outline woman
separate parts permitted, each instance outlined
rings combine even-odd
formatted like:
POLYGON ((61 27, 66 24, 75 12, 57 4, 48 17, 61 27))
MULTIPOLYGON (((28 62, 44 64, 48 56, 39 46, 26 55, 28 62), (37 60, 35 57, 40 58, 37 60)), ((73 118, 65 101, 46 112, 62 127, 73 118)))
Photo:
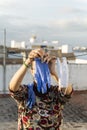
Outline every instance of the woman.
POLYGON ((54 77, 57 82, 58 82, 58 77, 55 70, 55 65, 56 59, 53 55, 53 57, 51 57, 41 49, 35 49, 37 50, 33 50, 29 53, 28 57, 25 62, 14 75, 11 80, 9 84, 9 89, 12 97, 16 100, 18 107, 18 130, 60 130, 61 123, 62 119, 62 113, 63 105, 69 98, 71 94, 72 89, 67 89, 66 93, 65 94, 61 93, 60 87, 59 89, 58 86, 52 86, 50 83, 50 74, 54 77), (31 84, 26 85, 22 85, 21 83, 27 71, 29 66, 31 66, 31 72, 34 78, 34 82, 31 84))

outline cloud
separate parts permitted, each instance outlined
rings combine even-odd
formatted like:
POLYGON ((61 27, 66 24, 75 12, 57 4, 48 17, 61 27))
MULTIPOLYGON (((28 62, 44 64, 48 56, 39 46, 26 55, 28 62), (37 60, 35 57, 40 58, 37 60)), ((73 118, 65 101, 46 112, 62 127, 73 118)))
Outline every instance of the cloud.
POLYGON ((0 29, 5 28, 6 28, 7 32, 7 38, 9 41, 13 39, 16 40, 25 40, 29 38, 32 33, 34 33, 38 35, 38 37, 45 38, 49 37, 50 38, 58 38, 59 35, 62 40, 64 38, 62 37, 67 37, 71 35, 71 38, 73 34, 73 36, 77 36, 78 32, 81 33, 87 34, 87 20, 86 16, 87 12, 87 3, 86 5, 87 0, 70 0, 72 1, 66 0, 67 1, 61 0, 62 1, 56 0, 14 0, 0 0, 0 29))
POLYGON ((75 0, 78 2, 87 3, 87 0, 75 0))
POLYGON ((60 12, 64 14, 76 14, 74 15, 81 13, 79 14, 86 13, 87 13, 87 10, 85 9, 78 8, 72 7, 73 8, 69 7, 65 7, 62 9, 60 9, 60 12))
POLYGON ((73 19, 59 19, 58 21, 54 21, 50 23, 50 27, 55 28, 55 30, 65 31, 63 32, 67 31, 74 32, 79 32, 77 31, 82 32, 84 31, 87 32, 87 18, 82 18, 84 19, 79 18, 75 18, 73 19))
POLYGON ((0 0, 0 7, 4 8, 5 7, 9 7, 15 4, 17 2, 14 0, 0 0))

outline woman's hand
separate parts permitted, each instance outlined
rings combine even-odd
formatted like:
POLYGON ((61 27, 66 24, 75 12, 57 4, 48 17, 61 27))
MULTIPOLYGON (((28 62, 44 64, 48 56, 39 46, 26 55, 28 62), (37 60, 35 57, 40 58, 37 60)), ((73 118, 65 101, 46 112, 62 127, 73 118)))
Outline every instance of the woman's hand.
POLYGON ((33 50, 29 53, 28 57, 29 59, 34 60, 34 58, 43 58, 44 54, 44 51, 40 48, 38 49, 33 50))
POLYGON ((33 62, 35 58, 41 58, 41 60, 44 54, 44 51, 40 48, 36 49, 35 49, 31 51, 28 55, 28 59, 27 57, 26 62, 28 65, 32 63, 32 60, 33 62))
POLYGON ((33 50, 29 53, 28 58, 31 62, 35 59, 33 58, 41 58, 42 62, 44 62, 48 63, 51 75, 54 77, 57 82, 58 82, 58 76, 55 69, 56 57, 54 56, 50 56, 50 54, 45 52, 43 49, 40 48, 38 49, 33 50))

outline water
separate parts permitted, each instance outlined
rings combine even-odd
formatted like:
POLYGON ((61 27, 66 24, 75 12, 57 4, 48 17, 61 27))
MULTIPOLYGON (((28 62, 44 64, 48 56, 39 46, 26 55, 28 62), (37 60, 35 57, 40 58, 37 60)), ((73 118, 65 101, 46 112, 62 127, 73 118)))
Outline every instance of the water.
POLYGON ((76 52, 74 53, 76 57, 76 58, 81 59, 87 60, 87 52, 76 52))

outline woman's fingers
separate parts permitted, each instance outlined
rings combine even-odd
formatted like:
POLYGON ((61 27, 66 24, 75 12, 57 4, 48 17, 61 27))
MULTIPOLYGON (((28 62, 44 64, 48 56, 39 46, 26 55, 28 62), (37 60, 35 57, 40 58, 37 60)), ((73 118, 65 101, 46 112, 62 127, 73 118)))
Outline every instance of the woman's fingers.
POLYGON ((44 51, 41 49, 35 49, 37 50, 33 50, 30 52, 28 57, 31 59, 38 58, 36 57, 41 57, 42 58, 44 54, 44 51))
POLYGON ((36 52, 32 52, 29 56, 29 58, 33 58, 40 57, 40 55, 36 52))
POLYGON ((44 51, 41 49, 35 49, 37 50, 33 50, 33 52, 41 57, 44 55, 44 51))
POLYGON ((47 62, 49 58, 50 58, 48 54, 47 54, 43 56, 43 62, 47 62))
POLYGON ((29 56, 28 57, 33 60, 35 58, 41 58, 42 62, 50 63, 51 62, 55 62, 56 61, 56 57, 54 56, 50 56, 50 54, 49 53, 45 53, 44 50, 43 50, 39 48, 39 49, 32 50, 29 54, 29 56))

